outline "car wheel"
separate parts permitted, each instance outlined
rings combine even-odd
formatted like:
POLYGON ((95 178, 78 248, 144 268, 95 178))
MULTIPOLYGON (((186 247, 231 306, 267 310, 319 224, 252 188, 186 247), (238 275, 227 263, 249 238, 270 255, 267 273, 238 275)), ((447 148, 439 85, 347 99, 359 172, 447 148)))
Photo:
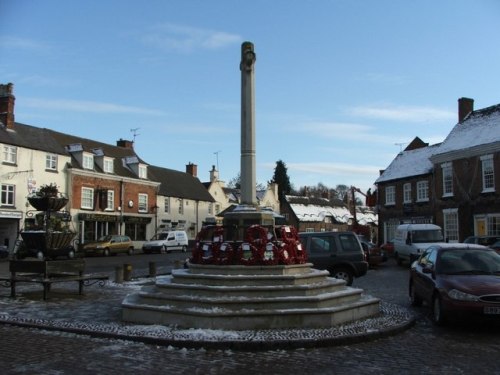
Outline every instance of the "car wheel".
POLYGON ((187 246, 183 246, 182 248, 182 252, 186 253, 187 251, 187 246))
POLYGON ((345 268, 341 267, 343 268, 335 268, 332 273, 332 276, 338 279, 344 280, 348 286, 352 285, 354 276, 353 275, 352 271, 348 270, 350 269, 345 268))
POLYGON ((110 250, 107 248, 106 247, 103 251, 103 255, 107 257, 110 255, 110 250))
POLYGON ((129 248, 127 253, 129 256, 134 254, 134 249, 133 248, 129 248))
POLYGON ((422 300, 416 293, 414 289, 413 283, 410 283, 410 288, 409 286, 410 292, 410 299, 411 305, 416 307, 422 305, 422 300))
POLYGON ((433 323, 439 326, 444 325, 446 320, 444 312, 442 308, 442 304, 440 296, 437 294, 433 297, 432 310, 432 319, 433 323))

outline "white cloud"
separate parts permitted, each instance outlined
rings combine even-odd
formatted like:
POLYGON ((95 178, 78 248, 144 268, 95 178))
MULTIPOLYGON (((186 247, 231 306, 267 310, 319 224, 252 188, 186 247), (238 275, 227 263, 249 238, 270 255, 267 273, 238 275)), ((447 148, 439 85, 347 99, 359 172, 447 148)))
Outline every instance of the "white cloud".
POLYGON ((427 122, 448 121, 452 121, 456 119, 456 113, 438 108, 430 107, 406 106, 399 106, 382 105, 378 106, 361 106, 353 107, 347 110, 348 114, 368 118, 396 121, 402 121, 422 123, 427 122))
POLYGON ((82 101, 62 99, 56 99, 52 100, 48 99, 26 98, 23 98, 23 105, 32 108, 65 111, 96 113, 140 114, 147 115, 164 115, 164 112, 158 110, 108 103, 89 101, 82 101))
POLYGON ((218 49, 241 42, 242 38, 239 35, 206 29, 197 28, 167 23, 165 24, 157 25, 151 28, 147 33, 143 35, 141 39, 143 43, 159 48, 169 50, 174 50, 182 52, 190 52, 196 49, 218 49))
POLYGON ((8 36, 0 37, 0 47, 7 49, 13 49, 24 50, 34 52, 46 52, 52 50, 52 47, 45 43, 35 40, 17 37, 8 36))

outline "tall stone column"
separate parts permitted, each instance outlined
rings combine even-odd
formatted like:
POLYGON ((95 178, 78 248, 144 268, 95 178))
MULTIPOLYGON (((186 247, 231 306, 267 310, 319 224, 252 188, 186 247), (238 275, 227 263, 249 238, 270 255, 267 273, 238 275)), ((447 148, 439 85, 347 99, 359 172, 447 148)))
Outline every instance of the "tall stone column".
POLYGON ((255 157, 256 153, 255 142, 255 92, 254 65, 256 60, 256 56, 254 52, 254 45, 250 42, 243 42, 241 50, 241 61, 240 65, 241 75, 241 168, 240 172, 241 182, 241 205, 257 206, 256 191, 256 166, 255 157))

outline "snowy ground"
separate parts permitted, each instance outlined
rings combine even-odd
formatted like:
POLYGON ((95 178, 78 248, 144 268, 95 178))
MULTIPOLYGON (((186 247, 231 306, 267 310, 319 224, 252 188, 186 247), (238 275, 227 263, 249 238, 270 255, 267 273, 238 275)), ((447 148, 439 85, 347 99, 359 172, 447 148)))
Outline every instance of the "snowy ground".
POLYGON ((310 346, 342 344, 376 338, 401 331, 413 324, 414 318, 406 308, 381 301, 381 314, 377 317, 325 329, 300 329, 244 331, 232 331, 193 329, 179 329, 175 327, 139 325, 123 323, 121 319, 121 302, 127 294, 136 292, 143 286, 155 280, 146 278, 120 284, 109 281, 102 287, 95 285, 86 287, 84 296, 79 296, 76 282, 54 284, 46 302, 42 298, 43 294, 41 285, 18 285, 16 299, 10 298, 10 288, 0 286, 0 323, 5 323, 85 334, 100 337, 108 337, 166 345, 180 346, 184 347, 242 348, 256 349, 306 347, 310 346))

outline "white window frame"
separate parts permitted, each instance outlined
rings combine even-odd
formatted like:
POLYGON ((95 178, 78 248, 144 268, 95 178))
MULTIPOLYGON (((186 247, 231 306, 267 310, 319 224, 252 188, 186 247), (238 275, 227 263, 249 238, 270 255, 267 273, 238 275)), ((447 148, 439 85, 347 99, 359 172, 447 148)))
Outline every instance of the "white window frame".
POLYGON ((429 201, 429 182, 426 180, 421 180, 423 181, 419 181, 416 183, 417 197, 417 202, 424 202, 429 201))
POLYGON ((148 196, 147 194, 139 193, 138 196, 138 212, 147 213, 148 211, 148 196))
POLYGON ((184 214, 184 203, 183 199, 179 199, 179 207, 178 212, 181 216, 182 215, 184 214))
POLYGON ((94 207, 94 188, 82 187, 81 192, 81 208, 86 209, 93 209, 94 207))
POLYGON ((140 164, 138 167, 138 177, 144 179, 148 178, 147 177, 147 167, 146 165, 140 164))
POLYGON ((495 190, 495 178, 494 171, 493 154, 488 154, 490 155, 485 155, 480 157, 482 165, 482 178, 483 188, 482 193, 492 192, 496 191, 495 190))
POLYGON ((491 214, 486 216, 486 223, 487 235, 492 236, 499 236, 500 234, 500 215, 496 214, 491 214))
POLYGON ((208 210, 208 214, 210 214, 210 216, 213 212, 213 203, 209 203, 208 210))
POLYGON ((15 204, 15 185, 7 184, 2 184, 1 186, 1 190, 0 205, 3 206, 13 207, 15 204))
POLYGON ((170 199, 169 197, 165 197, 164 202, 164 211, 165 213, 169 213, 170 211, 170 199))
POLYGON ((107 194, 106 209, 104 210, 109 211, 114 211, 114 190, 107 190, 107 194))
POLYGON ((393 186, 387 186, 385 189, 385 205, 395 205, 396 201, 396 191, 395 186, 391 185, 393 186))
POLYGON ((45 169, 48 170, 53 171, 57 171, 58 160, 58 156, 55 154, 46 154, 46 162, 45 169))
POLYGON ((453 174, 452 163, 448 162, 446 163, 441 164, 442 172, 442 181, 443 197, 446 197, 453 196, 453 174))
POLYGON ((405 183, 403 186, 403 203, 410 203, 412 202, 412 198, 411 194, 412 192, 412 188, 411 183, 405 183))
POLYGON ((8 145, 4 145, 3 150, 3 162, 11 164, 16 164, 17 162, 17 147, 15 146, 8 145))
POLYGON ((114 165, 113 160, 114 159, 105 157, 103 160, 103 171, 106 173, 114 173, 114 165))
POLYGON ((85 169, 93 170, 94 168, 94 155, 89 153, 83 153, 82 158, 82 167, 85 169))
POLYGON ((449 209, 443 209, 443 223, 444 223, 443 227, 445 239, 452 243, 455 243, 459 241, 459 229, 458 212, 458 208, 453 208, 449 209))

